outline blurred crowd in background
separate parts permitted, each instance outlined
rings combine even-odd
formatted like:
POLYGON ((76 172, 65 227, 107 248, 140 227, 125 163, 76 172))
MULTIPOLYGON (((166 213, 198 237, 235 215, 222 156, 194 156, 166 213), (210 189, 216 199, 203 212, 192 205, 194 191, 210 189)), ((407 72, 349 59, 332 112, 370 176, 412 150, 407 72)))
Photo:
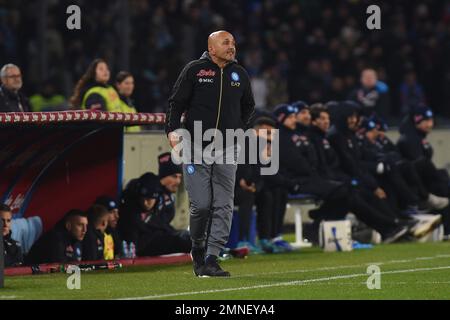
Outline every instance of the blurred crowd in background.
POLYGON ((368 67, 375 69, 382 84, 382 91, 387 94, 386 115, 392 124, 415 105, 424 102, 434 110, 437 116, 450 117, 450 74, 450 3, 443 1, 375 1, 381 8, 381 30, 369 30, 366 26, 367 14, 366 9, 374 1, 274 0, 252 0, 244 1, 142 0, 80 1, 52 0, 31 2, 22 0, 11 1, 0 0, 0 62, 20 65, 24 78, 24 91, 28 97, 61 95, 66 98, 60 103, 62 108, 67 108, 74 86, 94 58, 104 58, 114 74, 123 69, 129 71, 135 76, 136 88, 133 98, 139 112, 160 112, 165 110, 169 93, 183 65, 190 60, 197 59, 206 48, 206 39, 209 33, 218 29, 226 29, 235 36, 237 43, 237 58, 250 73, 257 107, 271 111, 277 104, 300 99, 311 102, 347 99, 359 87, 361 70, 368 67), (66 26, 67 7, 72 4, 78 4, 82 11, 81 30, 69 31, 66 26))

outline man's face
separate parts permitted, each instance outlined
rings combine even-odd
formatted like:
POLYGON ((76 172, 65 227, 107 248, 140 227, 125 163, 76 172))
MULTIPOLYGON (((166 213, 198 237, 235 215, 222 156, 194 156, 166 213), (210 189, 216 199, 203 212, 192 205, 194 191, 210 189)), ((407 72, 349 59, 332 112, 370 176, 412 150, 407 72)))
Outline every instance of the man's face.
POLYGON ((425 119, 427 120, 423 120, 418 124, 416 124, 416 128, 425 133, 428 134, 431 132, 434 126, 434 120, 432 119, 425 119))
POLYGON ((109 218, 109 214, 103 217, 98 225, 97 229, 101 232, 103 233, 105 232, 107 227, 108 227, 109 218))
POLYGON ((152 198, 141 198, 141 203, 140 203, 143 210, 146 212, 150 211, 154 207, 156 203, 156 199, 152 198))
POLYGON ((75 216, 70 219, 66 224, 66 228, 75 240, 81 241, 83 240, 87 231, 88 221, 87 217, 77 216, 75 216))
POLYGON ((328 130, 330 126, 330 118, 328 113, 326 112, 321 112, 319 117, 315 119, 312 123, 317 127, 323 132, 326 133, 328 130))
POLYGON ((108 225, 110 228, 115 229, 117 226, 119 218, 119 210, 117 209, 113 209, 109 211, 110 215, 109 213, 108 225))
POLYGON ((367 131, 365 134, 366 138, 373 143, 376 141, 379 136, 379 132, 378 129, 374 129, 367 131))
POLYGON ((296 118, 298 123, 299 123, 305 126, 309 126, 311 123, 311 117, 309 109, 304 108, 298 113, 297 114, 296 118))
POLYGON ((101 62, 97 64, 96 71, 96 81, 100 83, 106 83, 109 81, 110 77, 110 71, 106 63, 102 62, 101 62))
POLYGON ((347 118, 347 122, 348 128, 349 129, 353 131, 356 131, 358 127, 358 123, 359 119, 355 113, 347 118))
POLYGON ((125 80, 120 83, 118 83, 116 84, 119 94, 120 94, 126 97, 130 97, 133 93, 134 89, 134 78, 132 77, 127 77, 125 80))
POLYGON ((226 32, 219 32, 214 38, 211 42, 209 46, 209 51, 211 55, 221 60, 229 62, 235 59, 236 51, 236 47, 234 37, 230 33, 226 32))
POLYGON ((256 135, 260 138, 262 138, 268 141, 272 141, 273 135, 275 134, 274 127, 266 124, 261 124, 263 125, 260 125, 255 128, 256 132, 256 135))
POLYGON ((160 182, 166 189, 172 193, 176 193, 181 182, 182 174, 178 173, 176 174, 175 174, 162 178, 160 182))
POLYGON ((3 84, 7 89, 11 91, 16 92, 22 88, 23 83, 22 81, 22 77, 20 69, 16 67, 11 67, 7 69, 6 70, 6 75, 1 79, 3 84))
POLYGON ((2 231, 3 237, 7 236, 10 232, 11 230, 12 212, 8 211, 0 211, 0 219, 4 220, 3 221, 3 227, 2 231))
POLYGON ((361 84, 366 88, 370 88, 368 89, 375 87, 375 86, 377 82, 378 81, 376 72, 374 70, 368 69, 369 70, 364 70, 361 75, 361 84))
POLYGON ((296 128, 297 119, 296 118, 296 114, 293 113, 286 117, 283 123, 283 125, 292 130, 295 130, 296 128))

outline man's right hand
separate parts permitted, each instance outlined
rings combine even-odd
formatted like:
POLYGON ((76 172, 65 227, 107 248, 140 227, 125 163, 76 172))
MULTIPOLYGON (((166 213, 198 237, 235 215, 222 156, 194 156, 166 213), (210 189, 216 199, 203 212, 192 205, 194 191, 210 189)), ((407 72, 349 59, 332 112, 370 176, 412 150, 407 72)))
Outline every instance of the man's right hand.
POLYGON ((249 185, 245 180, 246 179, 240 179, 239 183, 241 188, 246 191, 248 192, 255 193, 256 191, 256 187, 254 183, 253 183, 249 185))
POLYGON ((374 192, 375 196, 376 196, 380 199, 386 199, 387 197, 387 196, 384 190, 383 189, 378 187, 374 192))
POLYGON ((169 143, 172 148, 173 148, 179 143, 180 139, 180 135, 179 135, 174 131, 168 134, 169 143))

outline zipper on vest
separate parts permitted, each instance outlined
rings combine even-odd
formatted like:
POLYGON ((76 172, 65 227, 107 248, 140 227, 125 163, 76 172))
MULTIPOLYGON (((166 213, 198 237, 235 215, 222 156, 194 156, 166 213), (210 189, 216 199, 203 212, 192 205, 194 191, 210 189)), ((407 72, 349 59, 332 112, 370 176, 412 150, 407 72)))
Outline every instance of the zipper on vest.
POLYGON ((218 104, 218 112, 216 122, 215 130, 214 135, 214 140, 212 141, 215 141, 215 139, 219 123, 220 116, 221 112, 222 99, 223 87, 223 68, 220 68, 221 72, 220 85, 219 99, 218 104))

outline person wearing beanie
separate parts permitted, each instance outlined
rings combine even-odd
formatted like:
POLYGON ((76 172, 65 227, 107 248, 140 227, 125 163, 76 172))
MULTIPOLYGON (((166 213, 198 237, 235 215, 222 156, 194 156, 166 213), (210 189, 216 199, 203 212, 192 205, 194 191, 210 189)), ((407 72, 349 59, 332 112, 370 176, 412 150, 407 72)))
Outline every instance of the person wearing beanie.
POLYGON ((122 240, 118 231, 117 227, 120 216, 119 209, 119 205, 118 201, 114 198, 107 195, 102 195, 95 200, 94 204, 102 205, 108 210, 109 214, 108 225, 106 230, 106 234, 110 235, 112 237, 114 245, 114 256, 118 257, 123 255, 122 248, 122 240))
POLYGON ((141 177, 131 180, 126 187, 123 193, 120 206, 121 218, 118 226, 122 239, 129 243, 134 243, 136 247, 136 254, 139 256, 151 256, 175 253, 188 253, 191 249, 191 243, 189 239, 183 238, 169 230, 165 225, 160 223, 160 220, 155 218, 158 213, 158 209, 162 204, 163 199, 162 195, 163 191, 160 182, 159 176, 152 173, 145 173, 141 177))
POLYGON ((170 152, 159 154, 158 159, 159 170, 158 171, 158 177, 160 180, 161 189, 160 200, 156 209, 155 213, 152 217, 153 221, 165 227, 170 232, 188 240, 190 236, 188 230, 177 230, 170 224, 174 218, 176 213, 175 206, 176 208, 176 200, 175 196, 181 183, 182 177, 182 167, 173 163, 170 152))
POLYGON ((396 145, 386 136, 385 131, 388 127, 382 118, 375 114, 362 122, 362 130, 365 134, 366 147, 372 148, 372 152, 378 154, 377 158, 383 162, 388 164, 389 168, 391 181, 399 198, 402 198, 411 204, 415 201, 410 201, 415 197, 418 202, 418 208, 440 210, 448 205, 448 198, 436 196, 428 191, 424 184, 423 180, 420 176, 417 168, 410 160, 403 158, 396 145), (395 171, 400 175, 395 179, 395 171), (404 182, 399 182, 400 178, 404 182))
MULTIPOLYGON (((395 152, 383 152, 378 145, 379 130, 376 121, 376 117, 372 116, 363 120, 361 126, 360 132, 362 133, 361 146, 363 157, 363 163, 368 169, 371 174, 375 177, 382 187, 390 196, 389 198, 393 206, 407 213, 411 216, 417 216, 420 208, 424 209, 428 208, 428 201, 430 197, 416 171, 414 167, 410 162, 403 160, 400 154, 395 152)), ((435 217, 434 224, 437 224, 441 217, 435 217)))
MULTIPOLYGON (((432 110, 426 105, 419 105, 409 115, 404 118, 399 129, 401 134, 397 144, 398 149, 404 158, 412 161, 418 172, 428 192, 439 197, 450 198, 450 187, 449 189, 450 178, 447 170, 437 168, 432 160, 433 154, 433 149, 426 137, 431 133, 434 126, 434 115, 432 110)), ((450 234, 450 206, 447 205, 444 209, 435 211, 443 216, 444 232, 447 238, 450 234)))
MULTIPOLYGON (((310 194, 323 201, 323 204, 315 212, 313 218, 319 221, 325 217, 330 218, 339 218, 351 211, 382 234, 383 240, 387 243, 395 241, 404 235, 409 229, 405 226, 396 224, 394 218, 389 219, 378 211, 371 209, 369 205, 353 190, 348 182, 349 179, 343 181, 332 179, 325 174, 323 168, 320 164, 320 158, 318 152, 309 138, 305 141, 293 131, 295 129, 287 127, 290 124, 285 122, 280 128, 280 167, 286 175, 295 179, 298 186, 297 190, 289 190, 293 193, 301 193, 310 194), (309 149, 310 156, 304 151, 309 149), (290 161, 283 160, 288 156, 290 161)), ((345 115, 351 115, 351 107, 345 115)), ((314 108, 325 107, 322 105, 316 105, 314 108)), ((353 120, 357 124, 357 118, 353 120)))
POLYGON ((297 108, 297 125, 296 129, 299 134, 306 133, 308 130, 310 126, 311 122, 310 107, 303 101, 298 100, 290 104, 294 107, 297 108))
MULTIPOLYGON (((385 242, 393 242, 401 238, 407 231, 406 226, 400 226, 395 220, 395 214, 386 214, 390 211, 383 202, 370 192, 361 184, 357 184, 355 180, 343 170, 340 163, 340 159, 337 152, 330 143, 327 136, 330 126, 330 114, 327 106, 322 104, 316 104, 311 107, 311 115, 312 123, 309 132, 309 137, 317 154, 318 163, 315 166, 316 170, 322 179, 330 181, 339 181, 345 184, 339 190, 344 190, 338 197, 336 192, 333 197, 325 198, 324 202, 319 208, 312 211, 310 215, 314 220, 314 226, 318 227, 321 220, 343 219, 350 210, 360 220, 380 233, 385 242)), ((368 130, 373 131, 374 123, 363 123, 368 130)))
MULTIPOLYGON (((385 166, 379 166, 379 162, 374 161, 377 155, 367 157, 368 150, 362 145, 356 134, 360 126, 360 118, 361 106, 352 101, 343 101, 336 107, 332 107, 332 120, 333 124, 328 133, 327 136, 331 146, 338 155, 341 167, 344 173, 351 177, 352 183, 361 187, 366 192, 373 195, 378 199, 374 203, 382 212, 397 220, 403 217, 396 203, 390 201, 394 195, 385 190, 385 185, 380 180, 377 171, 384 173, 385 166)), ((417 223, 412 223, 408 217, 406 222, 404 220, 402 225, 398 225, 393 231, 393 235, 396 240, 405 234, 401 235, 401 228, 406 227, 408 232, 413 233, 414 236, 418 236, 430 230, 423 228, 418 228, 417 223), (399 234, 394 232, 399 230, 399 234)), ((387 236, 388 240, 391 237, 387 236)))
POLYGON ((411 114, 405 117, 400 127, 401 136, 397 144, 400 151, 404 157, 410 160, 416 160, 420 158, 425 158, 431 160, 433 156, 433 148, 427 140, 427 135, 432 131, 434 124, 433 113, 431 109, 426 106, 422 105, 415 108, 411 114))

